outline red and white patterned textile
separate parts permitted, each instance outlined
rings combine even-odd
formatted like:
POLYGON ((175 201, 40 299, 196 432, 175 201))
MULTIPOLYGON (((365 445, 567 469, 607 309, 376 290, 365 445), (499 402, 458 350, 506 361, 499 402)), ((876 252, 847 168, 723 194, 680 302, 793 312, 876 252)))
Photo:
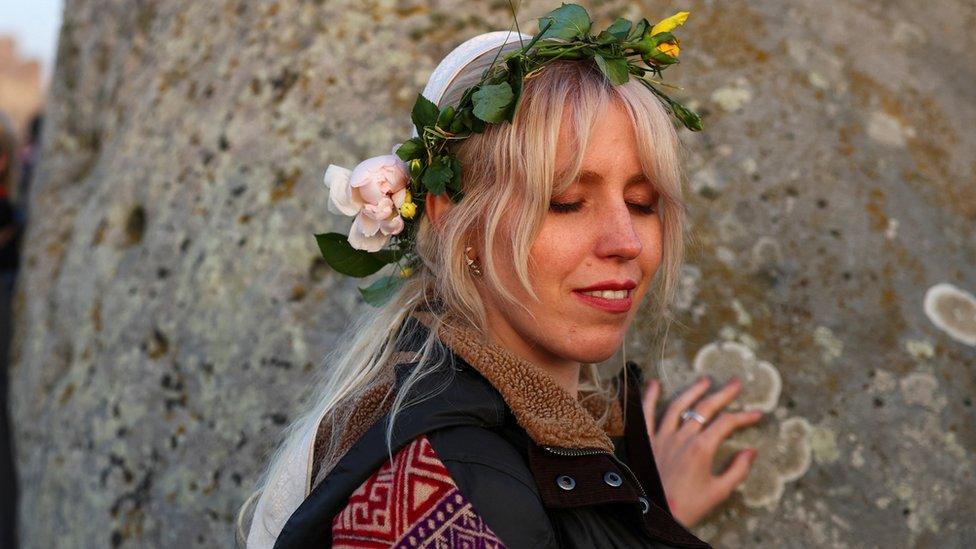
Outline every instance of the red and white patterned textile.
POLYGON ((387 462, 351 495, 345 509, 334 517, 332 525, 333 548, 387 548, 488 549, 505 548, 503 544, 476 512, 471 504, 461 493, 426 437, 422 436, 398 452, 392 462, 387 462))

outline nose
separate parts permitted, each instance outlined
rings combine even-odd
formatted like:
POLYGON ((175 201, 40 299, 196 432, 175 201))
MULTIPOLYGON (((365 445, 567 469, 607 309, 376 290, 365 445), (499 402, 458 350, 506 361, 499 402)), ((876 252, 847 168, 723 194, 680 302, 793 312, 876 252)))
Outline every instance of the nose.
POLYGON ((597 249, 597 255, 601 257, 631 259, 638 257, 642 250, 642 243, 635 226, 633 217, 625 202, 621 201, 619 203, 608 209, 598 232, 597 249))

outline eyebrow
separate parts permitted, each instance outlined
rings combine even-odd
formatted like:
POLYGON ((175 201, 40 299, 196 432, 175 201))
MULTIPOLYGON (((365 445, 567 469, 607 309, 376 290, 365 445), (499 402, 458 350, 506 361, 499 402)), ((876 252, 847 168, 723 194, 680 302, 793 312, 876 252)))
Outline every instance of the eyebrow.
MULTIPOLYGON (((643 172, 639 172, 629 177, 623 186, 627 186, 642 182, 651 182, 643 172)), ((582 170, 579 175, 579 180, 590 180, 603 181, 602 175, 588 170, 582 170)))

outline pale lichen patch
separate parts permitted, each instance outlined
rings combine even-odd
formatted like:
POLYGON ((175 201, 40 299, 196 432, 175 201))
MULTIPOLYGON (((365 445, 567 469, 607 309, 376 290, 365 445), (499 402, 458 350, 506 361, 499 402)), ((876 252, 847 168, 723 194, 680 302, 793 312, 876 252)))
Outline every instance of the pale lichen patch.
POLYGON ((733 377, 739 377, 743 383, 742 390, 737 400, 745 410, 761 410, 769 412, 774 409, 779 398, 782 382, 778 371, 769 362, 758 360, 752 350, 743 344, 732 341, 726 341, 718 343, 711 343, 699 350, 693 362, 693 371, 711 376, 715 382, 723 384, 733 377))
POLYGON ((814 331, 814 341, 821 347, 822 351, 821 355, 824 362, 829 363, 833 362, 836 358, 840 357, 843 351, 843 342, 835 336, 832 330, 825 326, 818 326, 814 331))
POLYGON ((810 442, 814 458, 818 464, 828 464, 836 462, 840 456, 840 452, 837 445, 836 433, 832 430, 824 427, 817 426, 812 429, 810 442))
POLYGON ((929 320, 955 340, 971 346, 976 346, 976 298, 970 293, 947 283, 940 283, 929 288, 925 295, 924 302, 924 310, 929 320))
POLYGON ((946 404, 946 399, 938 391, 939 387, 937 379, 930 374, 922 372, 914 372, 901 379, 899 383, 901 394, 906 404, 922 406, 936 412, 942 411, 946 404))

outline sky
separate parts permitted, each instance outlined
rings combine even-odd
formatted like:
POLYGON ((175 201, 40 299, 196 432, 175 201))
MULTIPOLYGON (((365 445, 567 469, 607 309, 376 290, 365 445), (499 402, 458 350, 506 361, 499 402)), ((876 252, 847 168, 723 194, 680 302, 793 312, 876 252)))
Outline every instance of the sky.
POLYGON ((17 39, 19 51, 22 57, 35 58, 41 61, 45 75, 45 82, 49 81, 54 61, 61 18, 63 0, 0 0, 0 35, 13 34, 17 39))

